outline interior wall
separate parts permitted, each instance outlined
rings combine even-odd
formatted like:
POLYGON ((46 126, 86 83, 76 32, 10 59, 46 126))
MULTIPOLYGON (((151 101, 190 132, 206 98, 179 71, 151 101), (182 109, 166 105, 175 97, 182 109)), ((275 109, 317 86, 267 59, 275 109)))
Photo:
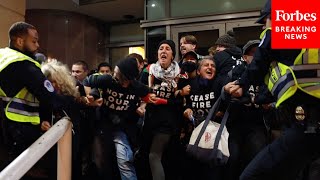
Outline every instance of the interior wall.
POLYGON ((31 9, 26 11, 26 22, 34 25, 37 29, 39 33, 39 39, 40 49, 39 51, 50 57, 55 58, 69 65, 69 68, 75 62, 81 60, 85 61, 89 64, 89 69, 95 69, 99 63, 106 60, 106 38, 108 35, 107 29, 104 22, 101 21, 88 16, 76 13, 58 10, 41 10, 31 9))
POLYGON ((143 41, 144 39, 144 32, 142 28, 140 28, 140 23, 129 23, 131 24, 112 25, 110 28, 110 43, 133 42, 136 41, 143 41))
POLYGON ((26 4, 25 0, 1 0, 0 3, 0 12, 1 16, 0 31, 0 47, 4 47, 8 46, 8 31, 11 25, 15 22, 20 21, 24 21, 25 17, 25 14, 26 4))

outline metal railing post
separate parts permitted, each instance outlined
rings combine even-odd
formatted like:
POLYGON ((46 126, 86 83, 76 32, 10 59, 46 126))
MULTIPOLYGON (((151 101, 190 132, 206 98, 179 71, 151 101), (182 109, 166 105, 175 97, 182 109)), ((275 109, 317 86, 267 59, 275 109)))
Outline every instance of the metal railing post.
MULTIPOLYGON (((60 138, 64 135, 68 128, 67 134, 65 138, 67 139, 71 138, 71 123, 70 118, 64 117, 56 123, 44 134, 39 138, 28 148, 24 151, 13 161, 3 170, 0 173, 0 180, 17 180, 21 178, 39 160, 51 147, 57 143, 60 138)), ((62 162, 69 164, 65 166, 65 171, 69 172, 69 176, 66 172, 67 177, 70 177, 68 180, 72 179, 71 178, 71 159, 66 161, 63 158, 62 162)), ((70 152, 68 156, 71 157, 71 141, 69 141, 69 149, 70 152)), ((68 148, 67 146, 63 146, 64 148, 68 148)), ((67 152, 68 150, 64 150, 67 152)), ((65 153, 64 151, 61 153, 65 153)))
POLYGON ((71 180, 71 176, 72 160, 72 129, 71 124, 68 124, 68 128, 65 133, 62 137, 58 142, 57 159, 57 179, 60 180, 71 180))

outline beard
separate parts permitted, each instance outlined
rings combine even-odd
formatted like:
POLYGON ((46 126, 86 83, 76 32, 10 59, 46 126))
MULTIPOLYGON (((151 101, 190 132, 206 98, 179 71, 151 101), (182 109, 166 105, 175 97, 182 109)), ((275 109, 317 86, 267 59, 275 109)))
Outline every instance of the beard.
POLYGON ((32 59, 36 59, 35 55, 36 53, 36 51, 31 51, 30 48, 29 48, 26 46, 24 46, 22 51, 24 51, 22 53, 32 58, 32 59))

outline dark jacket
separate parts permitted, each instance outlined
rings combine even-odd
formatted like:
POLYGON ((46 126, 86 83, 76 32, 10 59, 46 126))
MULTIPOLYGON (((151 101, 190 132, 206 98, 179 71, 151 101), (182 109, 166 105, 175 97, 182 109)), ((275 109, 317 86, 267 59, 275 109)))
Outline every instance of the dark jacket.
POLYGON ((214 59, 216 66, 216 72, 218 76, 227 74, 237 63, 237 61, 241 60, 242 54, 242 52, 240 48, 236 47, 231 47, 233 48, 228 48, 223 51, 219 52, 218 52, 214 55, 214 59))

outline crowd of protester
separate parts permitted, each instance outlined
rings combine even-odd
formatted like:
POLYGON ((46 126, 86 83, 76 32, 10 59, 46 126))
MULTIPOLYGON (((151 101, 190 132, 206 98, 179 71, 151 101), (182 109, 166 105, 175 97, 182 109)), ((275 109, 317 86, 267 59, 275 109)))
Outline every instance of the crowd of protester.
MULTIPOLYGON (((241 98, 232 98, 225 91, 230 86, 229 82, 235 82, 251 62, 256 48, 260 45, 260 40, 251 40, 241 48, 237 46, 235 34, 230 31, 226 34, 221 36, 213 43, 214 47, 208 50, 209 55, 198 55, 197 50, 197 38, 192 35, 181 36, 179 48, 181 53, 176 52, 176 44, 171 40, 163 40, 158 44, 157 61, 150 65, 138 54, 124 54, 122 59, 112 66, 106 62, 102 62, 93 72, 89 70, 87 62, 83 61, 75 62, 70 69, 60 61, 47 59, 43 55, 38 55, 43 74, 51 83, 56 93, 66 98, 68 105, 54 109, 52 113, 53 117, 42 120, 39 126, 39 136, 50 128, 57 120, 66 115, 71 118, 73 125, 72 158, 72 179, 98 179, 161 180, 168 179, 181 180, 198 179, 237 180, 244 169, 257 153, 280 135, 281 129, 287 125, 274 107, 275 100, 267 89, 265 84, 251 85, 241 98), (228 105, 230 115, 227 122, 227 128, 229 132, 229 146, 230 156, 227 164, 220 166, 210 166, 196 160, 185 152, 193 129, 207 117, 209 111, 219 96, 224 96, 224 101, 220 106, 216 116, 222 118, 228 105), (179 62, 174 60, 178 54, 182 55, 179 62)), ((28 176, 54 179, 56 170, 54 160, 55 153, 48 153, 49 158, 44 159, 46 166, 39 166, 28 176)), ((301 179, 307 174, 305 169, 301 169, 301 179)), ((1 131, 10 131, 10 129, 5 129, 1 131)))

